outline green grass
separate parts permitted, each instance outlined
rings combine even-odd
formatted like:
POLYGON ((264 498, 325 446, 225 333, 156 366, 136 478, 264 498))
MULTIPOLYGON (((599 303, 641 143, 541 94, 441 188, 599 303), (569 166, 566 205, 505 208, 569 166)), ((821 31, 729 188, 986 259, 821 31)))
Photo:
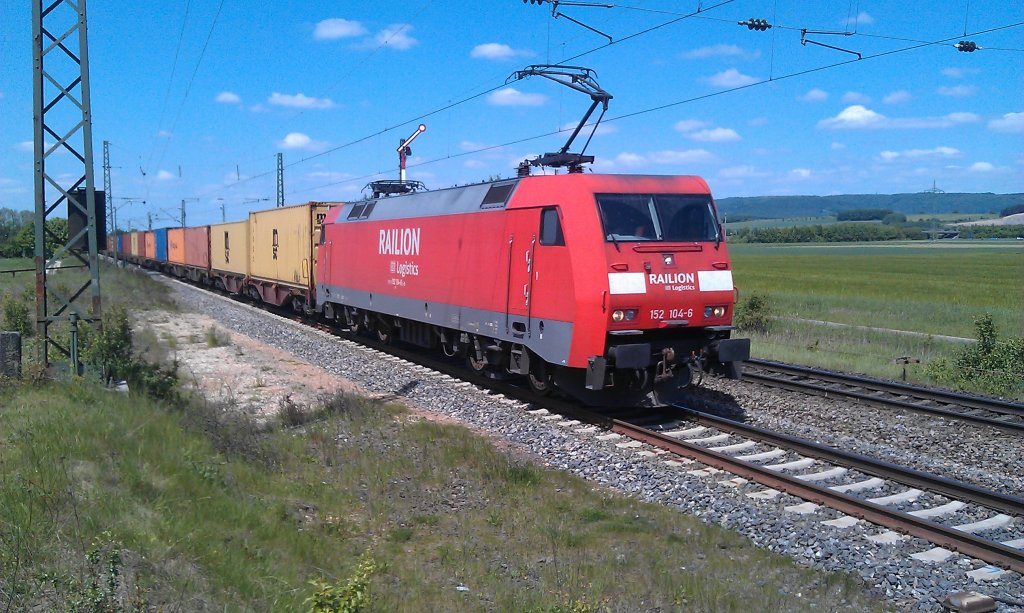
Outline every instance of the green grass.
POLYGON ((737 284, 743 293, 763 293, 772 296, 778 315, 972 338, 974 333, 973 319, 982 313, 991 313, 998 328, 1005 334, 1024 336, 1024 320, 1021 316, 1021 301, 1024 294, 1024 247, 1014 244, 991 246, 983 242, 979 244, 958 243, 954 246, 926 244, 776 246, 772 245, 736 245, 731 247, 737 284))
POLYGON ((114 592, 161 610, 220 611, 298 611, 313 592, 312 579, 345 586, 366 551, 376 567, 370 579, 373 611, 506 611, 627 610, 748 611, 753 601, 760 610, 801 611, 883 610, 850 576, 815 572, 751 544, 742 537, 658 505, 645 504, 601 490, 570 475, 514 459, 465 428, 410 419, 401 409, 355 399, 335 399, 316 421, 291 429, 258 427, 250 422, 225 420, 221 408, 190 404, 168 409, 139 397, 114 394, 89 385, 53 384, 47 387, 0 388, 0 608, 62 610, 94 580, 105 586, 105 575, 84 562, 87 552, 101 550, 123 562, 114 592))
POLYGON ((929 338, 916 338, 881 332, 835 329, 803 323, 792 319, 818 320, 939 335, 974 338, 974 318, 990 312, 1001 336, 1024 336, 1024 318, 1021 305, 1024 300, 1024 247, 1014 242, 969 241, 929 243, 790 245, 731 245, 735 279, 743 297, 757 292, 768 297, 779 320, 770 335, 754 336, 753 352, 756 356, 888 376, 902 372, 890 362, 898 356, 910 356, 926 361, 948 353, 959 345, 929 338))

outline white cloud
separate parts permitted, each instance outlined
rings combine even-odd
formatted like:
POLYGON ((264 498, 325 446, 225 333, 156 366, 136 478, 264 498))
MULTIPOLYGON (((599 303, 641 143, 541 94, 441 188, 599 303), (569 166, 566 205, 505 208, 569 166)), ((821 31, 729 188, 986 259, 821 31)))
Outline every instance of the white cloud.
POLYGON ((390 25, 379 32, 374 37, 375 43, 381 46, 385 46, 400 50, 406 50, 419 43, 407 33, 414 28, 409 24, 398 23, 390 25))
POLYGON ((867 13, 862 11, 853 19, 853 23, 858 25, 863 24, 870 24, 874 23, 874 18, 867 13))
MULTIPOLYGON (((29 141, 22 141, 18 143, 14 146, 17 150, 21 151, 34 152, 34 141, 29 141)), ((47 147, 51 146, 50 142, 45 144, 46 148, 47 147)))
POLYGON ((908 129, 947 128, 960 124, 978 121, 979 117, 973 113, 959 112, 940 117, 908 118, 890 118, 860 105, 853 105, 840 112, 837 116, 820 120, 816 126, 826 129, 908 129))
POLYGON ((241 98, 236 94, 232 92, 228 91, 224 91, 215 96, 215 102, 226 104, 238 104, 241 102, 241 98))
POLYGON ((828 99, 829 94, 825 91, 818 88, 813 88, 796 99, 808 102, 820 102, 828 99))
POLYGON ((717 158, 705 149, 692 149, 690 150, 665 150, 642 154, 627 152, 620 153, 615 159, 616 164, 631 167, 639 167, 655 165, 679 165, 714 162, 717 158))
POLYGON ((950 78, 962 78, 971 74, 977 74, 979 71, 973 68, 960 68, 950 67, 942 70, 941 74, 950 78))
POLYGON ((842 102, 849 104, 866 104, 871 102, 871 98, 859 92, 853 91, 849 91, 844 94, 842 98, 842 102))
POLYGON ((706 127, 708 123, 704 121, 692 119, 679 120, 674 125, 674 130, 681 132, 688 132, 706 127))
POLYGON ((721 169, 718 174, 721 178, 727 179, 750 178, 763 178, 771 175, 770 173, 760 170, 753 166, 747 165, 740 165, 721 169))
POLYGON ((514 58, 518 56, 524 56, 533 55, 529 50, 515 49, 507 45, 498 43, 486 43, 475 46, 470 53, 470 57, 479 59, 500 60, 504 60, 514 58))
POLYGON ((712 57, 739 57, 749 59, 753 59, 760 56, 760 51, 756 50, 749 52, 736 45, 724 44, 718 44, 698 48, 681 54, 680 57, 684 59, 702 59, 712 57))
POLYGON ((282 94, 278 92, 273 92, 267 102, 272 105, 300 108, 313 109, 325 109, 334 107, 335 103, 328 98, 318 98, 306 96, 300 92, 294 95, 286 94, 282 94))
POLYGON ((832 150, 843 150, 847 148, 847 146, 843 143, 837 142, 833 142, 830 146, 831 151, 832 150))
POLYGON ((885 117, 861 105, 855 105, 847 107, 843 110, 835 117, 822 120, 817 123, 819 127, 834 129, 853 128, 876 127, 886 121, 885 117))
POLYGON ((888 104, 898 104, 910 101, 913 97, 907 90, 898 90, 890 93, 883 98, 883 103, 888 104))
POLYGON ((363 25, 359 22, 338 18, 332 18, 321 21, 315 26, 314 33, 315 40, 333 40, 341 38, 360 36, 364 35, 367 31, 363 25))
POLYGON ((162 169, 158 171, 156 176, 156 180, 161 181, 170 181, 176 179, 176 175, 173 173, 162 169))
POLYGON ((995 169, 992 163, 986 162, 976 162, 967 169, 972 172, 990 172, 995 169))
POLYGON ((284 149, 294 150, 321 151, 327 147, 327 143, 315 140, 303 133, 295 132, 287 134, 282 140, 277 142, 277 146, 284 149))
POLYGON ((972 123, 980 121, 980 118, 977 114, 969 112, 954 112, 945 116, 945 118, 954 123, 972 123))
POLYGON ((958 85, 956 86, 944 86, 940 87, 936 90, 939 95, 950 97, 967 97, 972 95, 976 92, 977 88, 971 85, 958 85))
POLYGON ((716 127, 716 128, 705 129, 686 135, 692 140, 703 142, 729 142, 741 140, 741 136, 734 130, 729 128, 716 127))
POLYGON ((740 73, 736 68, 731 68, 702 79, 715 87, 732 88, 744 86, 756 83, 759 79, 740 73))
POLYGON ((545 104, 548 98, 545 95, 532 93, 524 93, 510 87, 508 87, 491 93, 487 97, 487 101, 491 104, 498 106, 539 106, 545 104))
POLYGON ((812 173, 809 169, 801 168, 795 168, 790 171, 790 175, 795 178, 800 179, 805 179, 810 177, 812 173))
POLYGON ((993 131, 1007 133, 1019 133, 1024 132, 1024 112, 1013 112, 1004 114, 1001 118, 988 121, 988 128, 993 131))
POLYGON ((953 158, 958 157, 962 154, 958 149, 946 146, 939 146, 931 149, 912 149, 899 152, 889 150, 880 152, 879 157, 885 161, 892 161, 901 158, 915 159, 932 157, 945 158, 953 158))

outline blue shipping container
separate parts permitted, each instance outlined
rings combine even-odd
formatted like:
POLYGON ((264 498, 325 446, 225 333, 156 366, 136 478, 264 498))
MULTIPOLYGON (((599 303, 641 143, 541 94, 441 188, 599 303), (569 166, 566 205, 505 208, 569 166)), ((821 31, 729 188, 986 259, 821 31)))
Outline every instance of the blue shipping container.
POLYGON ((122 233, 118 238, 118 252, 123 255, 130 254, 130 246, 131 246, 129 233, 122 233))
POLYGON ((155 259, 160 262, 166 262, 168 255, 168 232, 167 228, 154 230, 155 242, 155 259))

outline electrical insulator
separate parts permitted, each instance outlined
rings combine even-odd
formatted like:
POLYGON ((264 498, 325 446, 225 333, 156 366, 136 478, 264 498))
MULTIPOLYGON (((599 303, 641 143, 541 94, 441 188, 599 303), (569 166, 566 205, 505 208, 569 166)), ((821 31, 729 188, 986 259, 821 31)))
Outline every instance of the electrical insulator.
POLYGON ((749 30, 753 30, 764 31, 772 27, 765 19, 758 19, 752 18, 743 22, 737 22, 741 25, 746 25, 749 30))
POLYGON ((973 41, 961 41, 956 44, 956 48, 961 52, 973 52, 979 48, 973 41))
POLYGON ((523 0, 524 5, 525 4, 529 4, 534 5, 532 4, 541 5, 543 4, 545 0, 523 0))

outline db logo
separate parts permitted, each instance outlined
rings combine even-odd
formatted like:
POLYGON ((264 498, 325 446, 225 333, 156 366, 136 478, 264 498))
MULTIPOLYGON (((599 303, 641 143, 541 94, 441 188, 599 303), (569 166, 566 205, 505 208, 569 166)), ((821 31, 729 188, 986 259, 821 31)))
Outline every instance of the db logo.
POLYGON ((396 263, 397 262, 394 261, 390 262, 390 273, 394 274, 395 272, 396 274, 397 267, 396 263))

